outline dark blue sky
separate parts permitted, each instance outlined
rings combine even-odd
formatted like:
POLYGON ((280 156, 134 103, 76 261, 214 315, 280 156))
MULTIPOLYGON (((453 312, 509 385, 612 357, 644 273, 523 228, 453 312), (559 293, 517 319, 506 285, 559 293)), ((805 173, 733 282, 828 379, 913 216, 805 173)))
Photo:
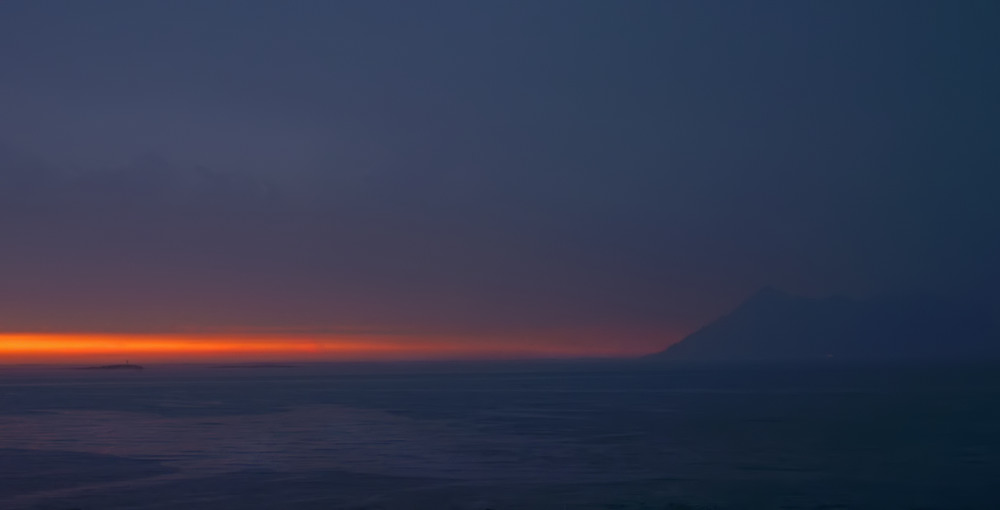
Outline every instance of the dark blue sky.
POLYGON ((763 284, 812 295, 901 293, 992 294, 1000 282, 1000 182, 999 9, 997 2, 517 2, 11 1, 0 2, 0 264, 0 329, 169 330, 179 328, 382 328, 393 331, 460 331, 474 337, 587 331, 614 342, 665 343, 715 317, 763 284))

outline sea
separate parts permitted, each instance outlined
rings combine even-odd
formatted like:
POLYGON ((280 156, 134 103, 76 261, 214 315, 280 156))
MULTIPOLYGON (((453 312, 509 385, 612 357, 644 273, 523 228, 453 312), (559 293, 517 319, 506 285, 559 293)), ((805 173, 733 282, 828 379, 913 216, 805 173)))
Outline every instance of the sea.
POLYGON ((800 509, 804 510, 893 509, 1000 509, 1000 366, 989 364, 910 365, 675 365, 629 361, 503 362, 249 365, 148 365, 142 370, 89 370, 51 366, 0 366, 0 510, 394 509, 475 510, 552 509, 661 510, 800 509))

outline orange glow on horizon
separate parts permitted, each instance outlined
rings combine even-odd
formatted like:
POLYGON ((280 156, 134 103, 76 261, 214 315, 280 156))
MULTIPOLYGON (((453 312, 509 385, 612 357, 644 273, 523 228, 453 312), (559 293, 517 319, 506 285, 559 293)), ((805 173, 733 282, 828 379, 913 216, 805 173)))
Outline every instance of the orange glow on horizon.
POLYGON ((0 333, 0 363, 71 362, 118 362, 125 359, 141 362, 254 361, 347 361, 530 358, 553 357, 611 357, 635 354, 619 346, 597 345, 568 345, 564 343, 541 342, 536 339, 509 340, 466 339, 455 337, 405 337, 389 335, 351 335, 153 334, 67 333, 0 333))

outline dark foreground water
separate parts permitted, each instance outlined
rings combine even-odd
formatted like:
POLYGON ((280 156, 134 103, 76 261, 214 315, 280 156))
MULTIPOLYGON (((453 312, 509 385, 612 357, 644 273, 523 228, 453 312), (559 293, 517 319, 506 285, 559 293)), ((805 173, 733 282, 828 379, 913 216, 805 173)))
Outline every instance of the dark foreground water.
POLYGON ((106 510, 117 509, 682 509, 1000 509, 1000 371, 996 366, 675 368, 620 363, 576 365, 538 363, 525 365, 304 366, 288 368, 151 367, 136 373, 14 367, 0 368, 0 509, 106 510))

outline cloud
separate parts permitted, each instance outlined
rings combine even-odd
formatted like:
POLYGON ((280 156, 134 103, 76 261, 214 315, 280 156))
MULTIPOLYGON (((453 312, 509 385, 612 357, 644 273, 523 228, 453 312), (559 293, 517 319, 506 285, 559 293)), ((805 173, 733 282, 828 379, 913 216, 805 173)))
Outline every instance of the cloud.
POLYGON ((89 210, 112 210, 124 214, 153 211, 166 213, 200 209, 221 211, 272 206, 278 202, 280 193, 276 185, 245 173, 220 171, 197 165, 184 165, 175 163, 157 154, 146 154, 119 168, 99 169, 71 172, 53 169, 36 157, 0 146, 0 190, 6 207, 24 207, 51 214, 74 214, 89 210))
MULTIPOLYGON (((0 257, 6 284, 1 293, 0 329, 174 330, 196 328, 294 328, 307 323, 337 328, 347 324, 411 331, 518 331, 561 328, 599 309, 618 273, 599 270, 592 254, 577 251, 561 229, 533 223, 532 212, 476 203, 474 196, 457 198, 417 182, 415 190, 399 190, 392 181, 346 190, 328 186, 319 190, 320 202, 280 192, 278 186, 245 173, 217 171, 148 154, 122 167, 71 172, 55 170, 29 156, 0 154, 0 186, 17 199, 0 206, 0 222, 9 246, 0 257)), ((610 311, 598 323, 620 312, 610 311)))

